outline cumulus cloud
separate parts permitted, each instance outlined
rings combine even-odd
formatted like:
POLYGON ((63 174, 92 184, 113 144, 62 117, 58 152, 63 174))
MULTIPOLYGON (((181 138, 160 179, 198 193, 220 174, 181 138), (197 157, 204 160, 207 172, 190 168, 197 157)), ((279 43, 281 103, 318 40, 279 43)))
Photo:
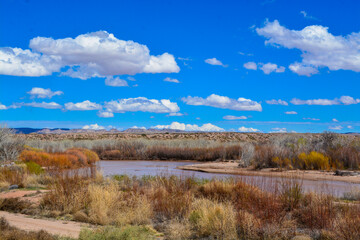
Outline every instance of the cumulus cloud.
POLYGON ((344 128, 342 126, 338 125, 334 126, 329 126, 329 129, 332 130, 341 130, 344 128))
POLYGON ((18 48, 3 47, 5 48, 0 48, 0 75, 24 76, 28 76, 33 77, 50 75, 54 72, 58 72, 61 68, 60 57, 43 55, 38 53, 35 53, 29 50, 25 50, 18 48))
POLYGON ((311 66, 307 66, 297 62, 294 63, 289 65, 289 69, 293 72, 298 74, 299 75, 307 76, 309 77, 314 74, 317 74, 319 72, 317 68, 311 66))
POLYGON ((138 129, 147 130, 145 129, 147 128, 143 127, 134 126, 129 129, 138 129))
POLYGON ((178 112, 174 112, 170 113, 167 115, 168 117, 175 116, 182 116, 185 114, 178 112))
POLYGON ((228 120, 244 120, 248 118, 245 116, 237 116, 227 115, 223 117, 223 119, 228 120))
POLYGON ((244 98, 232 99, 228 97, 224 96, 220 96, 215 94, 212 94, 206 98, 196 97, 192 97, 190 96, 182 98, 182 101, 189 105, 193 105, 198 106, 202 105, 205 106, 209 106, 219 108, 235 110, 240 111, 262 111, 262 107, 260 103, 244 98))
POLYGON ((144 112, 163 113, 174 113, 180 111, 180 109, 176 103, 171 101, 167 99, 158 100, 154 99, 148 99, 144 97, 137 97, 139 98, 118 99, 120 100, 107 102, 104 105, 106 111, 117 113, 132 112, 140 111, 144 112))
POLYGON ((100 117, 105 118, 110 118, 114 117, 114 114, 112 112, 104 111, 100 111, 96 114, 100 117))
POLYGON ((265 26, 261 28, 256 28, 256 32, 267 39, 264 43, 284 47, 290 49, 298 49, 303 52, 301 53, 302 63, 294 63, 290 65, 290 69, 298 74, 310 76, 312 74, 317 73, 317 69, 321 67, 326 67, 333 71, 342 69, 343 70, 351 70, 356 72, 360 72, 360 33, 352 33, 346 36, 336 36, 328 32, 328 28, 320 25, 314 25, 308 26, 301 30, 290 30, 283 26, 276 20, 272 22, 268 21, 265 22, 265 26))
POLYGON ((186 124, 177 122, 173 122, 169 125, 157 125, 152 127, 152 128, 157 129, 169 129, 173 130, 190 131, 212 132, 226 131, 224 129, 214 125, 210 123, 204 124, 201 126, 199 126, 195 124, 186 124))
POLYGON ((288 111, 284 113, 290 115, 294 115, 299 114, 297 112, 293 111, 288 111))
POLYGON ((237 129, 239 130, 237 131, 242 132, 260 132, 260 130, 253 128, 250 127, 248 128, 244 126, 241 127, 237 129))
POLYGON ((278 64, 270 63, 270 62, 265 64, 263 63, 258 63, 258 64, 254 62, 248 62, 244 64, 243 67, 249 70, 257 70, 258 68, 263 71, 267 75, 273 72, 279 73, 283 73, 285 71, 285 67, 281 66, 276 65, 278 64))
POLYGON ((339 122, 337 119, 333 118, 332 121, 335 122, 339 122))
POLYGON ((205 62, 206 63, 210 64, 211 65, 216 65, 220 66, 227 67, 227 65, 225 65, 219 60, 215 58, 208 58, 210 59, 206 59, 205 62))
POLYGON ((64 93, 61 91, 56 91, 54 92, 50 89, 49 88, 47 89, 37 87, 33 87, 29 92, 27 92, 30 96, 31 94, 31 98, 52 98, 52 97, 57 95, 61 95, 64 93))
POLYGON ((272 128, 271 134, 272 133, 286 133, 287 131, 287 129, 285 128, 272 128))
POLYGON ((266 74, 269 74, 273 72, 279 73, 283 73, 285 71, 285 67, 281 66, 276 65, 278 64, 271 63, 267 63, 265 64, 259 64, 261 65, 260 69, 266 74))
POLYGON ((167 77, 163 80, 166 82, 179 83, 181 82, 177 79, 173 79, 169 77, 167 77))
POLYGON ((356 104, 360 103, 360 99, 354 99, 353 97, 347 96, 341 96, 343 97, 332 99, 319 99, 303 100, 295 98, 294 97, 291 101, 292 104, 297 105, 347 105, 356 104))
POLYGON ((271 100, 266 100, 266 103, 272 105, 281 105, 288 106, 288 103, 287 102, 280 99, 276 100, 277 99, 273 99, 271 100))
POLYGON ((249 70, 257 70, 257 64, 254 62, 248 62, 244 64, 243 67, 249 70))
POLYGON ((66 110, 75 111, 95 110, 98 110, 102 108, 100 104, 94 103, 88 100, 85 100, 85 101, 77 103, 74 103, 70 102, 65 104, 65 108, 66 110))
POLYGON ((6 110, 8 108, 6 106, 0 103, 0 110, 6 110))
POLYGON ((113 78, 115 77, 110 76, 105 79, 105 85, 115 87, 127 87, 128 85, 127 81, 119 78, 120 77, 113 78))
POLYGON ((91 125, 86 125, 82 127, 82 129, 89 130, 103 130, 106 128, 97 124, 89 124, 91 125))
POLYGON ((127 74, 131 75, 139 73, 170 73, 179 72, 180 69, 177 64, 173 55, 166 53, 157 56, 151 55, 147 46, 131 41, 126 41, 118 39, 112 34, 105 31, 100 31, 80 35, 75 38, 56 39, 43 37, 37 37, 30 40, 30 47, 33 51, 16 48, 0 48, 0 74, 6 75, 25 76, 41 76, 50 75, 54 72, 59 72, 61 68, 66 66, 70 68, 62 74, 75 78, 86 79, 93 77, 102 77, 127 74))

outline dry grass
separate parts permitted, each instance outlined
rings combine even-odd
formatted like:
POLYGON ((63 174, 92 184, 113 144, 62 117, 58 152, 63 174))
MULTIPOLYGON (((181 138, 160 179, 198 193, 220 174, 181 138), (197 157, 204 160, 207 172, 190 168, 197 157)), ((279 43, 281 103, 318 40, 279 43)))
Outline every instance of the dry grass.
POLYGON ((199 237, 208 237, 218 239, 237 239, 236 224, 236 216, 233 207, 230 203, 220 203, 206 199, 196 199, 193 204, 192 211, 189 218, 192 225, 195 230, 195 234, 199 237))

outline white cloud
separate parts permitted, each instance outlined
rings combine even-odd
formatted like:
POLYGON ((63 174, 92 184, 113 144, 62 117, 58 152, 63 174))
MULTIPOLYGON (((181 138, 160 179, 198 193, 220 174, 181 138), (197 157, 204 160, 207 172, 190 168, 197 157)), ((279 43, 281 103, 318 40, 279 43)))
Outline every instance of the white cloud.
POLYGON ((67 66, 71 68, 62 75, 83 79, 87 79, 93 77, 102 77, 127 74, 131 75, 139 73, 168 73, 179 72, 180 69, 177 64, 173 55, 166 53, 157 56, 151 55, 147 46, 131 41, 126 41, 118 39, 112 34, 105 31, 99 31, 80 35, 75 38, 54 39, 43 37, 37 37, 30 40, 30 48, 34 51, 15 48, 0 48, 0 74, 20 76, 41 76, 50 75, 54 72, 59 72, 61 68, 67 66))
POLYGON ((337 119, 333 118, 332 121, 335 122, 339 122, 337 119))
POLYGON ((63 107, 59 104, 54 102, 34 102, 30 103, 15 103, 8 108, 15 108, 13 109, 19 108, 23 106, 30 107, 42 108, 47 109, 59 109, 63 107))
POLYGON ((25 50, 18 48, 3 47, 5 48, 0 48, 0 75, 24 76, 28 76, 33 77, 50 75, 54 72, 58 72, 61 69, 60 58, 56 56, 48 56, 33 52, 29 50, 25 50))
POLYGON ((147 128, 143 127, 134 126, 129 129, 138 129, 147 130, 145 129, 147 128))
POLYGON ((344 128, 342 126, 338 125, 336 126, 329 126, 329 129, 332 130, 341 130, 344 128))
POLYGON ((257 64, 254 62, 248 62, 244 64, 243 67, 249 70, 257 70, 257 64))
POLYGON ((210 123, 204 124, 201 126, 199 126, 195 124, 186 124, 177 122, 173 122, 169 125, 160 125, 154 126, 151 128, 158 129, 168 129, 186 131, 197 131, 212 132, 225 131, 224 129, 214 125, 210 123))
POLYGON ((211 65, 216 65, 220 66, 227 67, 227 65, 225 65, 219 60, 215 58, 208 58, 210 59, 206 59, 205 62, 211 65))
POLYGON ((228 120, 244 120, 248 118, 245 116, 237 116, 227 115, 223 117, 223 119, 228 120))
POLYGON ((276 65, 278 64, 270 63, 270 62, 265 64, 263 63, 258 63, 258 64, 254 62, 248 62, 244 64, 243 67, 249 70, 257 70, 258 66, 259 68, 259 69, 263 71, 265 74, 269 74, 273 72, 280 73, 284 72, 285 71, 285 67, 281 66, 276 65))
POLYGON ((169 77, 167 77, 163 80, 167 82, 179 83, 181 82, 177 79, 173 79, 169 77))
POLYGON ((295 63, 289 65, 289 69, 293 72, 297 73, 299 75, 307 76, 309 77, 314 74, 317 74, 319 72, 317 68, 311 66, 307 66, 300 63, 295 62, 295 63))
POLYGON ((0 103, 0 110, 6 110, 8 108, 6 106, 0 103))
POLYGON ((272 105, 281 105, 288 106, 288 103, 287 102, 280 99, 277 100, 273 99, 271 100, 266 100, 266 103, 272 105))
POLYGON ((180 111, 179 107, 178 107, 177 103, 171 101, 167 99, 158 100, 154 99, 148 99, 144 97, 139 97, 137 98, 120 99, 116 101, 105 102, 104 106, 107 112, 108 111, 116 113, 133 112, 140 111, 144 112, 163 113, 174 113, 180 111))
POLYGON ((312 118, 308 117, 307 118, 303 118, 303 120, 310 120, 314 121, 318 121, 321 119, 316 118, 312 118))
POLYGON ((104 111, 100 111, 96 114, 100 117, 105 118, 110 118, 114 117, 114 114, 112 112, 104 111))
POLYGON ((185 114, 178 112, 171 112, 173 113, 168 113, 170 114, 166 115, 167 117, 174 116, 182 116, 185 114))
POLYGON ((360 103, 360 99, 354 99, 353 97, 347 96, 341 96, 343 97, 332 99, 333 100, 327 99, 319 99, 303 100, 295 98, 294 97, 291 101, 292 104, 297 105, 347 105, 356 104, 360 103))
POLYGON ((286 133, 287 131, 287 129, 285 128, 272 128, 271 134, 272 133, 286 133))
POLYGON ((106 128, 102 126, 100 126, 97 124, 89 124, 91 125, 86 125, 82 127, 82 129, 91 130, 103 130, 106 128))
POLYGON ((65 104, 65 108, 66 110, 75 111, 95 110, 97 110, 101 109, 101 105, 96 103, 90 102, 89 100, 85 100, 85 101, 77 103, 74 103, 70 102, 65 104))
POLYGON ((234 99, 228 98, 230 97, 215 95, 217 94, 213 94, 204 99, 204 98, 199 97, 192 97, 190 96, 182 98, 182 101, 189 105, 193 105, 198 106, 202 105, 205 106, 209 106, 219 108, 235 110, 240 111, 262 111, 262 108, 260 103, 253 101, 249 99, 242 98, 234 99))
POLYGON ((284 113, 290 115, 294 115, 299 114, 297 112, 293 111, 288 111, 284 113))
POLYGON ((360 72, 360 33, 352 33, 346 36, 335 36, 328 32, 328 28, 323 26, 317 25, 308 26, 301 30, 291 30, 281 26, 277 20, 272 22, 266 21, 264 27, 255 29, 258 34, 267 38, 265 43, 284 47, 290 49, 298 49, 303 52, 301 53, 302 63, 293 63, 290 67, 291 70, 300 74, 309 75, 316 73, 315 69, 322 67, 327 67, 331 70, 351 70, 356 72, 360 72))
POLYGON ((119 78, 120 77, 113 78, 115 77, 110 76, 105 79, 105 85, 115 87, 127 87, 128 85, 127 81, 119 78))
POLYGON ((346 127, 349 129, 353 129, 353 126, 349 125, 346 127))
POLYGON ((304 18, 309 19, 318 20, 318 19, 314 17, 309 15, 306 11, 300 11, 300 14, 303 15, 304 18))
POLYGON ((57 95, 61 95, 64 93, 61 91, 56 91, 54 92, 50 89, 49 88, 47 89, 37 87, 33 87, 29 92, 27 92, 30 96, 31 94, 31 98, 52 98, 52 97, 57 95))
POLYGON ((273 72, 279 73, 283 73, 285 71, 285 67, 281 66, 276 65, 278 64, 271 63, 267 63, 265 64, 259 64, 261 65, 260 69, 266 74, 269 74, 273 72))
POLYGON ((249 128, 243 126, 237 129, 239 130, 237 131, 242 132, 260 132, 260 130, 253 128, 249 127, 249 128))

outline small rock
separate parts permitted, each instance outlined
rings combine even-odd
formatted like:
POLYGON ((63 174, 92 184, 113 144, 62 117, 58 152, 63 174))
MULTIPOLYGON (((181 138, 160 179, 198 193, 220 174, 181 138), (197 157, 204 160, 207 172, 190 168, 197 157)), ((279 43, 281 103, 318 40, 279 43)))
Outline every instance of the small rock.
POLYGON ((9 185, 9 190, 17 189, 20 187, 17 185, 11 185, 10 187, 9 185))

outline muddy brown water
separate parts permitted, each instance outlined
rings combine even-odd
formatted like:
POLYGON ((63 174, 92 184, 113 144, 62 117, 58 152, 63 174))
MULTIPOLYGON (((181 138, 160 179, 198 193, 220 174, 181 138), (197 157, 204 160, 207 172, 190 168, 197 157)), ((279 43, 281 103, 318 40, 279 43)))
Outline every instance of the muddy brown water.
MULTIPOLYGON (((244 176, 229 174, 199 172, 177 169, 178 166, 181 166, 199 163, 194 161, 142 161, 138 160, 134 161, 109 161, 101 160, 99 166, 105 176, 116 175, 121 175, 125 174, 131 176, 135 176, 140 177, 146 175, 154 176, 156 175, 169 176, 173 175, 181 177, 192 177, 206 179, 214 179, 212 178, 220 179, 233 178, 240 179, 246 182, 257 186, 265 190, 272 191, 284 184, 289 184, 289 181, 295 181, 279 177, 259 176, 244 176)), ((305 192, 312 192, 328 194, 339 197, 342 197, 344 193, 349 192, 355 189, 360 190, 360 184, 349 183, 338 181, 321 181, 307 180, 296 180, 301 183, 305 192)))

